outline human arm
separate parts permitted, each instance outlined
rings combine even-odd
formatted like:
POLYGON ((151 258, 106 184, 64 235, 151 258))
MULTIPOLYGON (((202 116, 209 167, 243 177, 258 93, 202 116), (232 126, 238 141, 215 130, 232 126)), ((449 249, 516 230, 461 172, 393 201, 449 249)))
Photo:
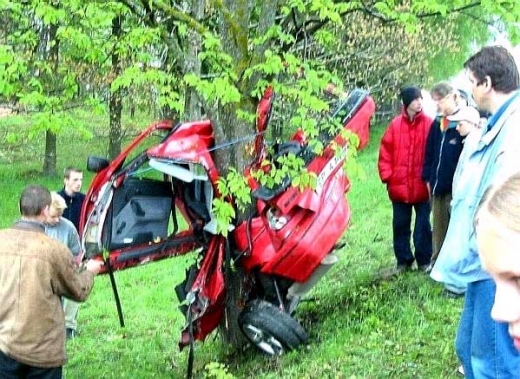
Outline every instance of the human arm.
POLYGON ((433 165, 434 155, 435 133, 438 128, 438 124, 435 120, 430 126, 426 141, 425 149, 425 153, 422 171, 422 179, 427 185, 429 191, 430 193, 430 189, 429 182, 431 178, 431 169, 433 165))
POLYGON ((76 230, 71 223, 72 227, 69 232, 68 237, 67 245, 71 251, 74 257, 78 257, 79 254, 81 250, 79 236, 76 230))
POLYGON ((86 300, 92 289, 94 282, 94 276, 100 272, 103 263, 102 261, 88 260, 85 265, 79 268, 75 262, 68 248, 63 244, 56 241, 57 246, 54 247, 53 262, 53 271, 52 275, 53 291, 59 296, 63 296, 75 301, 81 302, 86 300))
POLYGON ((393 121, 389 126, 385 132, 381 141, 379 152, 378 163, 378 171, 382 182, 387 183, 392 175, 393 169, 392 165, 393 157, 393 121))

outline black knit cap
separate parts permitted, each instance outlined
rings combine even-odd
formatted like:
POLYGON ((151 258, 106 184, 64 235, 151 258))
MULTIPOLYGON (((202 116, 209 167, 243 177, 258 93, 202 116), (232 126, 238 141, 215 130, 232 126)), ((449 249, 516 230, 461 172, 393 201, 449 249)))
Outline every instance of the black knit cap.
POLYGON ((404 107, 407 108, 415 99, 422 98, 422 94, 420 88, 411 86, 402 89, 400 94, 404 107))

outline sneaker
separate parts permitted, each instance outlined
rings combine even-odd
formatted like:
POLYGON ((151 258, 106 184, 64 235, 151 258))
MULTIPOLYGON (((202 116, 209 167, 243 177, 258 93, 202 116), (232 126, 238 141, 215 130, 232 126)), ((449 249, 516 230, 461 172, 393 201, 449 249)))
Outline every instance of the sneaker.
POLYGON ((418 267, 418 269, 424 273, 428 274, 430 273, 432 269, 432 265, 430 264, 426 264, 418 267))
POLYGON ((74 339, 76 336, 76 332, 75 330, 70 328, 66 328, 66 336, 67 340, 72 339, 74 339))
POLYGON ((460 365, 457 370, 457 373, 462 376, 465 376, 465 372, 463 367, 464 366, 460 365))

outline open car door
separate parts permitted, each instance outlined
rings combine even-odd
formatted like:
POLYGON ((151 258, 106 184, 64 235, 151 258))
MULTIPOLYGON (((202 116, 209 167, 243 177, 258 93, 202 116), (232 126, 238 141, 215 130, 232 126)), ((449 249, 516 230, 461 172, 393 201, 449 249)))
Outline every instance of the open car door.
POLYGON ((213 142, 210 122, 173 125, 168 122, 160 122, 150 126, 110 164, 98 158, 89 159, 88 168, 98 173, 88 191, 82 211, 81 226, 83 247, 87 257, 102 256, 109 259, 114 270, 130 267, 146 262, 185 253, 205 243, 203 231, 213 227, 210 209, 213 193, 213 187, 207 171, 201 163, 210 156, 203 154, 213 142), (192 146, 196 146, 200 151, 194 151, 192 146))

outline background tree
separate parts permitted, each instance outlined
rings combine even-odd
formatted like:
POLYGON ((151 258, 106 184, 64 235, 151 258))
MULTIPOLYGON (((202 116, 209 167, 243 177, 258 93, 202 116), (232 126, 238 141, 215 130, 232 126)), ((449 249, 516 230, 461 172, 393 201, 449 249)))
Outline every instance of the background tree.
MULTIPOLYGON (((110 158, 115 158, 121 151, 121 117, 123 108, 122 99, 122 90, 118 88, 110 92, 109 110, 110 120, 109 145, 108 150, 110 158)), ((116 78, 122 73, 122 64, 119 49, 114 48, 111 55, 112 71, 112 77, 116 78)), ((116 42, 121 38, 122 32, 122 15, 116 15, 112 20, 112 37, 116 42)))
MULTIPOLYGON (((291 119, 280 122, 285 128, 303 127, 310 137, 316 134, 314 116, 328 106, 317 96, 329 80, 345 87, 360 86, 370 89, 379 104, 391 99, 403 83, 414 82, 426 86, 457 71, 474 43, 479 44, 489 33, 488 26, 498 21, 507 27, 519 18, 513 1, 504 1, 499 4, 489 1, 383 1, 379 2, 304 0, 281 1, 227 0, 208 2, 201 0, 122 0, 118 1, 44 0, 13 1, 1 0, 6 28, 2 37, 0 86, 3 96, 35 115, 30 137, 46 131, 59 135, 61 130, 70 127, 84 131, 86 137, 91 135, 90 130, 79 124, 64 111, 73 107, 106 107, 112 115, 106 128, 109 139, 109 156, 117 153, 125 133, 118 125, 118 111, 125 103, 163 110, 161 116, 184 119, 200 116, 210 118, 214 121, 217 144, 246 140, 254 134, 254 108, 263 89, 269 84, 293 103, 291 119), (56 65, 37 53, 40 30, 56 25, 56 42, 49 43, 48 52, 53 45, 56 65), (51 73, 53 85, 34 74, 43 72, 51 73)), ((242 145, 232 143, 229 148, 217 150, 218 163, 223 173, 230 167, 242 168, 249 158, 242 145)), ((44 157, 53 157, 51 142, 44 157)), ((512 26, 510 36, 516 37, 516 29, 512 26)), ((24 137, 13 135, 10 140, 24 137)))

